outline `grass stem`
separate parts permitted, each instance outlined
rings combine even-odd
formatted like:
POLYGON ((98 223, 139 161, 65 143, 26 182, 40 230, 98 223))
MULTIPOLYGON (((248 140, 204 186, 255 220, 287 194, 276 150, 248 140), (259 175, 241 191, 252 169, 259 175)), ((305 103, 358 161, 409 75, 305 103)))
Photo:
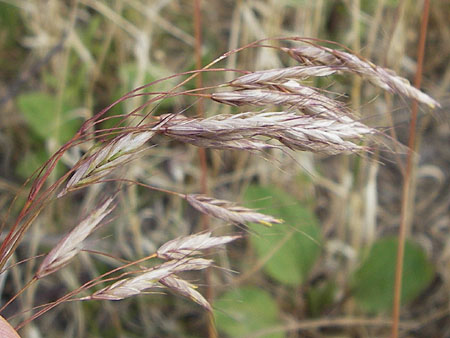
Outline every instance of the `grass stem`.
MULTIPOLYGON (((392 319, 393 321, 391 338, 397 338, 398 334, 400 313, 403 265, 405 240, 408 224, 407 225, 408 213, 412 209, 409 203, 409 195, 411 187, 411 174, 413 169, 416 144, 416 127, 417 119, 418 103, 415 99, 412 104, 408 146, 409 146, 406 170, 404 177, 402 195, 402 201, 401 218, 398 237, 398 246, 396 262, 396 267, 392 319)), ((423 10, 418 48, 417 66, 414 84, 416 88, 420 88, 422 77, 422 72, 424 56, 430 1, 425 0, 423 10)))

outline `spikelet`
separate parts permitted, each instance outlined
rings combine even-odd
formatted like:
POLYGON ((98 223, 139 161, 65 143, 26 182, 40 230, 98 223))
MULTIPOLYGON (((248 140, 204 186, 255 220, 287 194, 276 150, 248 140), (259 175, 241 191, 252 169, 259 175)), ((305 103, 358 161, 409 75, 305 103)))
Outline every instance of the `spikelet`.
POLYGON ((259 223, 270 227, 273 224, 279 224, 284 222, 269 215, 262 214, 250 209, 238 206, 234 203, 224 200, 215 199, 207 196, 194 194, 186 195, 186 199, 191 206, 203 213, 223 220, 229 222, 237 224, 254 223, 259 223))
POLYGON ((211 237, 212 233, 208 232, 188 236, 180 237, 170 241, 161 246, 157 251, 158 257, 164 259, 181 259, 190 256, 200 254, 202 250, 210 249, 221 245, 226 244, 239 238, 242 236, 227 236, 211 237))
POLYGON ((58 198, 71 191, 90 183, 94 183, 112 172, 117 167, 135 158, 145 143, 155 135, 155 131, 143 131, 145 132, 129 133, 118 136, 113 139, 106 145, 99 147, 95 145, 90 152, 89 156, 84 158, 79 161, 80 165, 66 185, 66 187, 59 193, 58 198))
POLYGON ((178 272, 192 270, 201 270, 211 266, 212 260, 200 258, 190 258, 188 259, 174 260, 166 262, 162 264, 147 270, 135 277, 122 279, 96 292, 86 299, 118 300, 124 299, 141 293, 144 291, 157 286, 160 280, 178 272))
POLYGON ((160 280, 159 282, 176 293, 186 297, 197 303, 209 311, 212 311, 212 308, 208 301, 196 290, 196 286, 188 282, 173 275, 171 275, 160 280))
POLYGON ((397 93, 416 100, 425 104, 432 108, 441 107, 438 102, 426 94, 411 85, 408 80, 397 75, 394 71, 380 67, 367 60, 364 60, 353 54, 321 46, 309 46, 304 46, 296 48, 281 48, 292 57, 298 61, 309 66, 321 66, 336 67, 336 70, 351 72, 369 80, 370 82, 379 87, 390 92, 397 93))
POLYGON ((80 223, 60 241, 58 243, 47 255, 39 267, 36 273, 36 278, 41 278, 58 270, 67 264, 82 248, 82 243, 94 230, 103 219, 113 210, 114 206, 110 206, 114 199, 114 197, 109 198, 99 206, 95 208, 93 212, 80 223))
POLYGON ((212 141, 219 148, 227 149, 229 143, 244 140, 261 143, 266 142, 270 148, 275 146, 269 140, 277 140, 282 144, 292 149, 305 150, 329 154, 336 154, 344 152, 353 152, 364 151, 365 148, 350 141, 362 140, 365 136, 376 134, 375 130, 366 126, 360 122, 354 121, 349 117, 343 120, 324 119, 312 116, 306 116, 285 112, 266 112, 264 113, 244 113, 233 115, 214 116, 206 119, 192 119, 179 116, 166 124, 163 133, 168 136, 194 145, 199 143, 205 145, 212 141))
POLYGON ((337 72, 337 69, 323 65, 317 66, 302 66, 290 67, 257 71, 244 75, 233 80, 229 84, 230 86, 247 88, 258 87, 262 84, 275 84, 292 79, 304 80, 312 76, 328 76, 337 72))

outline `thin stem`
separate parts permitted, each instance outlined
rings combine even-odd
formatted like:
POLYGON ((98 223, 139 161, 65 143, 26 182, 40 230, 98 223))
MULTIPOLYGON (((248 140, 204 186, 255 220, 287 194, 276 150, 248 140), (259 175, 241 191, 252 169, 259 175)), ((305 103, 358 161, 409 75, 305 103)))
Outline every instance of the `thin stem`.
POLYGON ((186 199, 186 195, 184 194, 169 190, 153 186, 143 183, 139 182, 129 179, 102 179, 104 180, 100 180, 96 183, 113 182, 122 182, 134 184, 141 186, 148 189, 164 193, 169 194, 186 199))
POLYGON ((4 311, 4 309, 16 299, 29 287, 37 281, 37 279, 38 278, 34 277, 29 281, 27 282, 25 286, 23 286, 19 292, 18 292, 10 299, 0 308, 0 313, 4 311))
MULTIPOLYGON (((201 0, 194 0, 194 15, 195 37, 195 47, 196 69, 202 69, 202 25, 201 0)), ((208 194, 208 182, 207 178, 208 172, 208 168, 206 154, 206 150, 200 147, 198 150, 198 154, 201 168, 200 189, 203 194, 208 194)), ((211 285, 211 270, 207 269, 205 273, 206 283, 206 298, 211 305, 214 297, 211 285)), ((218 336, 215 328, 214 321, 209 312, 207 312, 208 322, 208 334, 209 338, 214 338, 218 336)), ((204 110, 203 101, 201 98, 196 105, 196 112, 199 117, 204 118, 204 110)), ((209 230, 209 217, 206 215, 201 215, 201 222, 203 230, 209 230)), ((202 74, 200 72, 196 79, 196 88, 203 88, 202 74)))
MULTIPOLYGON (((407 218, 408 213, 411 209, 409 202, 409 195, 411 187, 411 175, 414 163, 414 156, 416 145, 416 126, 417 120, 418 102, 414 100, 412 104, 408 146, 409 146, 406 169, 403 182, 401 219, 398 237, 398 246, 396 266, 393 307, 392 319, 393 321, 391 338, 398 338, 401 297, 403 265, 405 239, 408 225, 407 218)), ((422 72, 428 20, 430 0, 425 0, 422 18, 418 48, 417 67, 414 83, 416 88, 420 88, 422 77, 422 72)))

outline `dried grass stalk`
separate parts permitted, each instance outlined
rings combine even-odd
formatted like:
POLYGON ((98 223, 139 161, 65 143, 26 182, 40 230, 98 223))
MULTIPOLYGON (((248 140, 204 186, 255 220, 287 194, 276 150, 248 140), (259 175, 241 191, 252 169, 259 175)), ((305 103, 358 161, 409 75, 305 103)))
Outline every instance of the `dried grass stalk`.
POLYGON ((36 273, 36 278, 41 278, 58 270, 67 264, 82 248, 82 243, 95 229, 104 218, 113 210, 114 206, 111 205, 114 199, 114 197, 109 198, 99 206, 87 217, 60 241, 58 243, 47 255, 39 267, 36 273))
POLYGON ((190 256, 200 254, 200 251, 209 249, 226 244, 241 237, 242 236, 227 236, 211 237, 212 233, 208 232, 182 237, 180 237, 170 241, 161 246, 157 251, 158 258, 167 259, 181 259, 190 256))
POLYGON ((439 103, 429 96, 411 85, 407 79, 399 76, 392 70, 380 67, 367 60, 364 60, 353 54, 321 46, 309 46, 304 46, 296 48, 281 48, 292 57, 298 61, 309 66, 320 66, 335 67, 339 71, 345 71, 357 74, 362 77, 367 79, 375 85, 387 91, 400 94, 426 104, 432 108, 440 107, 439 103))

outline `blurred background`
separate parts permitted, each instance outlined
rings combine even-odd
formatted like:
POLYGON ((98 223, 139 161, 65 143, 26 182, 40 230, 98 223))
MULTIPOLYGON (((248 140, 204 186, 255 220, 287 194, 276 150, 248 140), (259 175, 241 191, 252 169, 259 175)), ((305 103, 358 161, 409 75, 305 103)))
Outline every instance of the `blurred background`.
MULTIPOLYGON (((81 123, 137 86, 177 73, 196 69, 195 25, 201 29, 201 61, 203 66, 228 51, 265 37, 296 36, 332 40, 344 45, 378 65, 389 68, 412 81, 415 73, 423 1, 389 0, 220 0, 198 1, 200 17, 195 15, 195 0, 0 0, 0 209, 4 215, 15 195, 22 200, 28 192, 20 189, 25 180, 77 131, 81 123)), ((367 156, 320 156, 299 152, 293 157, 275 152, 268 157, 241 152, 208 150, 206 179, 196 147, 161 139, 139 159, 126 168, 125 178, 184 193, 202 192, 201 181, 206 181, 209 196, 230 200, 285 219, 285 224, 267 229, 250 225, 246 237, 214 255, 219 268, 213 269, 206 280, 195 274, 191 280, 201 285, 200 292, 212 295, 216 325, 220 337, 385 337, 390 331, 397 234, 400 220, 402 173, 406 158, 403 154, 375 149, 367 156)), ((449 179, 450 157, 448 113, 450 80, 450 1, 431 0, 423 74, 422 89, 443 105, 437 111, 420 110, 417 128, 417 156, 414 164, 403 279, 403 303, 400 327, 403 337, 450 337, 450 268, 449 179)), ((208 337, 208 320, 202 307, 176 296, 157 292, 117 302, 96 301, 67 303, 56 308, 21 330, 24 337, 208 337)), ((168 240, 202 230, 200 215, 178 198, 131 186, 123 188, 115 217, 90 244, 92 248, 130 261, 146 256, 168 240)), ((329 89, 344 95, 340 98, 370 125, 382 129, 402 143, 407 144, 411 102, 384 92, 354 76, 335 76, 329 89)), ((38 218, 13 258, 17 262, 49 251, 104 189, 95 185, 57 201, 38 218)), ((2 315, 8 317, 51 301, 117 265, 116 260, 83 252, 76 261, 27 292, 2 315)), ((274 50, 261 48, 234 55, 220 63, 221 67, 255 70, 294 65, 274 50)), ((202 104, 205 116, 240 111, 207 101, 201 103, 183 98, 165 100, 153 109, 158 114, 179 112, 185 109, 190 117, 200 113, 196 105, 202 104)), ((39 258, 10 269, 1 284, 3 301, 15 294, 34 273, 39 258)), ((79 155, 75 150, 66 154, 54 174, 53 181, 74 164, 79 155)), ((128 99, 112 109, 113 114, 126 114, 144 102, 142 98, 128 99)), ((233 72, 203 75, 203 86, 214 85, 233 79, 233 72)), ((240 231, 211 218, 208 225, 224 233, 240 231)), ((150 87, 151 91, 169 90, 182 80, 178 78, 150 87)), ((184 86, 185 90, 198 85, 191 81, 184 86)), ((311 85, 321 86, 321 81, 311 81, 311 85)), ((18 212, 13 208, 10 219, 18 212)))

